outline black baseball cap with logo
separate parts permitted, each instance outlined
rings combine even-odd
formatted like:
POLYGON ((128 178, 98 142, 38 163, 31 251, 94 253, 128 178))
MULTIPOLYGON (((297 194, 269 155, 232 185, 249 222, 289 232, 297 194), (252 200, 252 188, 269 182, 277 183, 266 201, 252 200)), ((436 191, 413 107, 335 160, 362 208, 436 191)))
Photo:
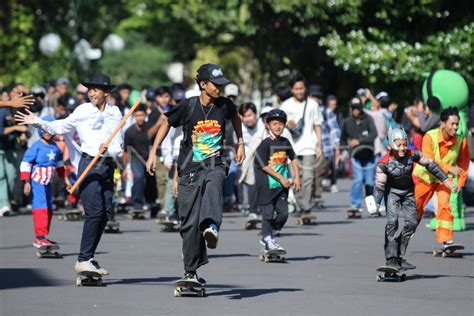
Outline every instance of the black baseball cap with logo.
POLYGON ((199 84, 200 81, 210 81, 217 85, 225 85, 231 82, 226 78, 225 77, 222 70, 219 65, 213 64, 204 64, 199 67, 199 68, 197 72, 196 80, 199 84))

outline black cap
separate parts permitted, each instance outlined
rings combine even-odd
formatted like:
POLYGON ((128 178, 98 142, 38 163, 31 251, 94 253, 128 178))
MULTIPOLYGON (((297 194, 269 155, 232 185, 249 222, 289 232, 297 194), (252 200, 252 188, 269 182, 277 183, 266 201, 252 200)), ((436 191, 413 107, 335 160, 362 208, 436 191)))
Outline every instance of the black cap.
POLYGON ((226 78, 224 76, 223 72, 219 66, 215 64, 204 64, 199 67, 197 74, 196 81, 210 81, 218 85, 225 85, 231 82, 226 78))
POLYGON ((81 82, 83 83, 81 84, 90 89, 91 88, 98 88, 103 89, 108 91, 113 89, 116 86, 111 84, 111 80, 110 77, 104 74, 96 74, 91 76, 88 82, 81 82))
POLYGON ((314 97, 318 97, 322 98, 324 94, 323 93, 322 88, 321 86, 316 84, 311 84, 308 89, 308 93, 309 95, 314 97))

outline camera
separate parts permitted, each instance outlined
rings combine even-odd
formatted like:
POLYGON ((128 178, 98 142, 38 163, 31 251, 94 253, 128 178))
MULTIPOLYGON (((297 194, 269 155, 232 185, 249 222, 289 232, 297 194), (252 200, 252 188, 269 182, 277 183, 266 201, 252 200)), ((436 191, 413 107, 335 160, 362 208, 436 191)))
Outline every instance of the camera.
POLYGON ((363 88, 361 88, 357 90, 357 94, 359 97, 363 97, 367 96, 365 94, 365 89, 363 88))

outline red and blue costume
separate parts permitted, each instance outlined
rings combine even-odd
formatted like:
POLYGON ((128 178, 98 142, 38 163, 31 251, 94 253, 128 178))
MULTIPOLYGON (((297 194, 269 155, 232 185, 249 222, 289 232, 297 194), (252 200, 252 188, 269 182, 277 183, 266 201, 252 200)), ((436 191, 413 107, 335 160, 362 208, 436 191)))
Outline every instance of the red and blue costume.
POLYGON ((26 151, 20 166, 21 176, 21 181, 31 181, 31 198, 33 221, 34 223, 35 237, 48 235, 51 221, 53 208, 52 189, 51 181, 55 170, 60 177, 64 178, 65 174, 63 159, 63 155, 60 149, 54 142, 48 143, 41 139, 36 142, 26 151))

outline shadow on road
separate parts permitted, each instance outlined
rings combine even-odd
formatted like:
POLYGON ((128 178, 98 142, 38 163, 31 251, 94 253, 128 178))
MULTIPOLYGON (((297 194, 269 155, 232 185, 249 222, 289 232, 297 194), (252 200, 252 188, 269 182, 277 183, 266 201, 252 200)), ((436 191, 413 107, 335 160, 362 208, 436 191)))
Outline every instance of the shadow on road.
POLYGON ((354 222, 349 220, 345 220, 343 221, 317 221, 317 225, 331 225, 346 224, 350 224, 354 222))
POLYGON ((33 247, 32 244, 29 244, 25 245, 20 245, 4 247, 0 247, 0 250, 4 250, 21 249, 31 248, 33 247))
MULTIPOLYGON (((62 256, 65 257, 77 256, 80 254, 78 253, 61 253, 62 256)), ((101 252, 95 252, 95 255, 104 254, 108 254, 108 252, 103 251, 101 252)))
POLYGON ((242 257, 253 257, 253 255, 246 253, 238 253, 236 254, 216 254, 208 255, 208 258, 225 258, 242 257))
POLYGON ((311 256, 307 257, 288 257, 287 260, 290 261, 300 261, 317 260, 327 260, 333 257, 331 256, 311 256))
POLYGON ((413 275, 407 275, 407 280, 425 279, 429 279, 448 278, 474 278, 474 276, 465 276, 447 275, 423 275, 415 274, 413 275))
POLYGON ((300 233, 279 233, 281 234, 277 237, 297 236, 321 236, 324 234, 314 233, 307 232, 304 232, 300 233))
MULTIPOLYGON (((151 230, 137 230, 139 229, 133 230, 128 230, 127 229, 119 231, 122 233, 142 233, 151 232, 151 230)), ((107 234, 110 235, 114 235, 112 234, 107 234)))
POLYGON ((117 279, 109 279, 107 280, 109 285, 126 284, 144 284, 155 285, 159 283, 173 283, 177 280, 181 278, 178 277, 154 277, 150 278, 139 278, 117 279))
POLYGON ((268 294, 283 292, 290 292, 303 291, 302 289, 288 288, 274 288, 272 289, 234 289, 225 291, 217 292, 208 292, 206 296, 227 296, 227 298, 235 300, 239 300, 244 298, 248 298, 255 297, 268 294))
MULTIPOLYGON (((474 253, 470 252, 464 252, 461 250, 459 251, 454 253, 451 257, 445 258, 444 258, 445 260, 454 259, 462 259, 463 257, 470 256, 474 256, 474 253)), ((427 252, 429 251, 415 251, 411 253, 426 254, 433 255, 433 251, 427 252)))
POLYGON ((61 285, 61 283, 53 280, 46 274, 39 269, 17 268, 0 268, 0 290, 9 289, 21 288, 34 287, 44 287, 61 285))

